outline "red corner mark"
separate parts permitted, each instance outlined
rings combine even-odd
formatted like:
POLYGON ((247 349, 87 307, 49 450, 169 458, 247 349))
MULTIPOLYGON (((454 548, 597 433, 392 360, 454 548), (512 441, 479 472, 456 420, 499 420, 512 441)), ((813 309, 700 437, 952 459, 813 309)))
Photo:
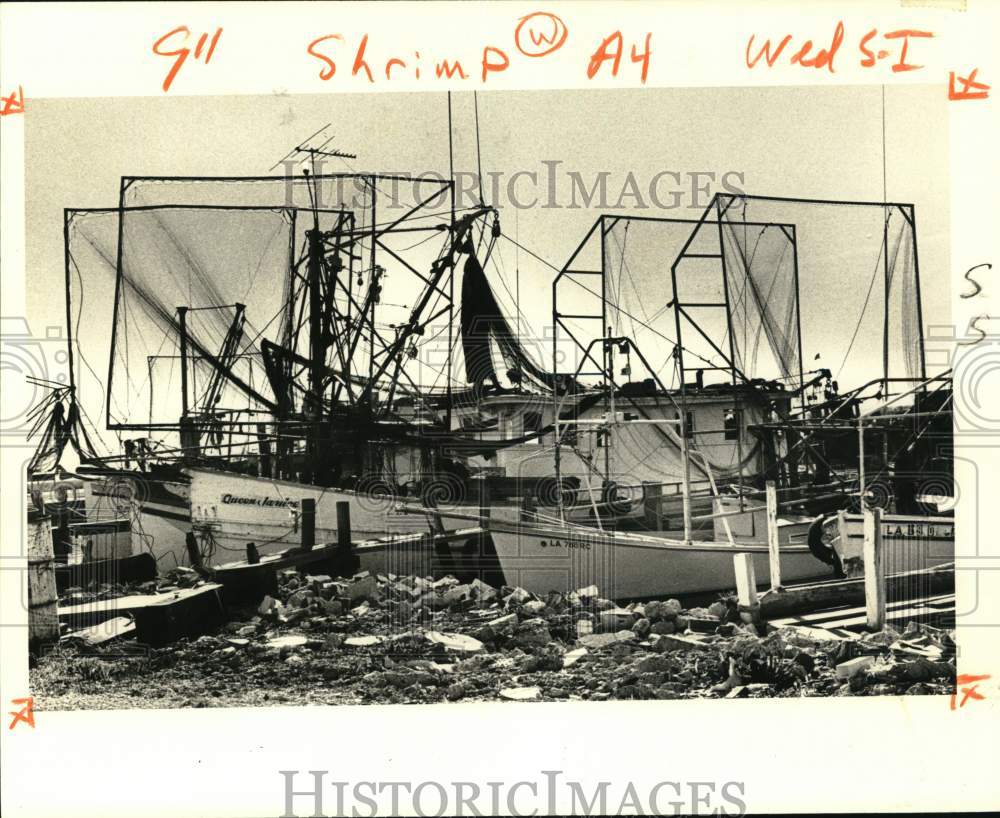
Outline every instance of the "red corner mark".
POLYGON ((988 97, 991 86, 987 84, 975 81, 979 68, 975 68, 966 77, 958 76, 958 82, 962 85, 961 89, 956 89, 956 72, 949 72, 949 83, 948 100, 984 99, 988 97))
POLYGON ((8 96, 0 96, 0 116, 5 116, 13 114, 24 114, 24 99, 23 88, 19 86, 17 92, 12 93, 8 96))
POLYGON ((19 722, 23 722, 34 728, 35 726, 33 712, 33 697, 14 699, 10 700, 13 705, 24 705, 19 711, 9 711, 9 715, 15 716, 8 728, 12 730, 19 722))
MULTIPOLYGON (((970 699, 979 700, 984 700, 984 696, 977 692, 978 683, 991 678, 989 674, 974 675, 970 674, 959 674, 956 679, 956 690, 959 690, 964 694, 962 700, 957 706, 958 709, 962 708, 970 699)), ((950 709, 955 711, 957 692, 950 696, 950 709)))

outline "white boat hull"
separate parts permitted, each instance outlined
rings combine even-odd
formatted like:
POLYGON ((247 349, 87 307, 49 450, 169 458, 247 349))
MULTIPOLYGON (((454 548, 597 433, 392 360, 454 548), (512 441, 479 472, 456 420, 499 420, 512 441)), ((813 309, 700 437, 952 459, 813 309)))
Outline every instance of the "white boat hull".
MULTIPOLYGON (((954 561, 954 518, 922 515, 883 514, 881 526, 886 574, 925 569, 954 561)), ((822 535, 824 543, 836 552, 848 577, 863 574, 864 527, 862 514, 841 513, 824 520, 822 535)))
MULTIPOLYGON (((732 589, 735 585, 733 555, 744 552, 753 554, 757 581, 762 585, 770 582, 767 546, 705 542, 687 543, 644 535, 616 532, 605 532, 574 526, 492 525, 491 534, 500 564, 508 584, 522 587, 534 593, 544 594, 554 590, 563 593, 595 584, 604 597, 612 599, 648 598, 732 589)), ((781 544, 781 582, 832 577, 832 569, 814 557, 805 545, 781 544)))
POLYGON ((399 511, 397 502, 391 497, 375 497, 343 489, 327 488, 288 481, 206 469, 191 468, 186 471, 190 478, 191 524, 204 550, 207 545, 212 554, 212 563, 229 562, 245 558, 247 543, 253 542, 261 554, 275 553, 301 544, 300 504, 303 499, 313 498, 316 506, 315 543, 337 541, 337 502, 347 501, 350 505, 351 536, 353 540, 371 540, 401 534, 430 533, 427 517, 399 511))

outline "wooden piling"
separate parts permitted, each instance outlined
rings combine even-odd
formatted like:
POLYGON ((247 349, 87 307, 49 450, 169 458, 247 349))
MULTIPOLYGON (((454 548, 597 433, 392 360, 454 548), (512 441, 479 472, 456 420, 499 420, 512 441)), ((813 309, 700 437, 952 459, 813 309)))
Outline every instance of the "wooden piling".
POLYGON ((352 536, 350 512, 350 505, 348 501, 338 501, 336 505, 338 546, 343 547, 352 543, 352 536))
POLYGON ((760 604, 756 590, 757 586, 752 554, 742 552, 733 556, 736 583, 738 608, 742 619, 749 624, 756 624, 760 619, 760 604))
POLYGON ((873 631, 882 631, 886 623, 886 595, 884 554, 882 538, 882 508, 869 509, 865 507, 863 522, 864 541, 863 550, 864 575, 867 627, 873 631))
POLYGON ((185 543, 189 561, 192 567, 199 571, 203 568, 202 557, 195 535, 193 531, 188 531, 185 535, 185 543))
POLYGON ((338 501, 336 505, 337 519, 337 545, 336 552, 330 563, 332 573, 336 576, 352 576, 360 568, 360 560, 356 554, 354 548, 350 514, 350 504, 346 501, 338 501))
POLYGON ((770 586, 773 591, 781 589, 780 551, 777 518, 777 500, 775 482, 767 481, 765 486, 766 494, 766 512, 769 558, 770 586))
POLYGON ((489 519, 491 515, 491 497, 490 486, 485 477, 479 482, 479 515, 482 520, 489 519))
MULTIPOLYGON (((316 503, 314 498, 302 498, 300 501, 300 516, 301 550, 306 551, 311 550, 315 544, 315 529, 316 503)), ((338 504, 338 520, 339 518, 339 502, 338 504)))
POLYGON ((30 646, 55 643, 59 638, 59 627, 57 609, 57 591, 51 521, 49 517, 32 512, 29 516, 27 547, 28 588, 28 633, 30 646))
POLYGON ((662 498, 663 488, 662 483, 643 481, 644 522, 647 530, 654 531, 662 530, 662 498))

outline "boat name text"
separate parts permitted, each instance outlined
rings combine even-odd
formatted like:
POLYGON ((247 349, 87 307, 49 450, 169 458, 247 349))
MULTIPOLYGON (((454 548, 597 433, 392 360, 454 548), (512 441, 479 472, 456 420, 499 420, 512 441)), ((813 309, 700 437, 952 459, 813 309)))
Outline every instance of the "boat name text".
POLYGON ((261 507, 294 508, 298 507, 298 500, 289 498, 253 497, 239 496, 227 493, 222 495, 221 500, 222 504, 245 505, 251 505, 261 507))

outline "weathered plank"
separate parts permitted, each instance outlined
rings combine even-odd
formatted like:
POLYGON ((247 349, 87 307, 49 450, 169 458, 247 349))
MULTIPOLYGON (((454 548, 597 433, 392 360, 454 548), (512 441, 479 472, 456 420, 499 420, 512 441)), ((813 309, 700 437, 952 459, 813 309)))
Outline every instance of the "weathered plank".
POLYGON ((180 589, 174 592, 155 594, 140 594, 59 607, 58 612, 59 620, 68 624, 74 629, 92 626, 120 616, 134 616, 138 624, 144 611, 160 608, 160 613, 155 614, 154 618, 162 616, 162 609, 174 607, 180 609, 190 606, 192 610, 217 611, 222 614, 221 584, 208 583, 194 588, 180 589))
MULTIPOLYGON (((817 611, 838 606, 865 605, 865 587, 863 577, 787 587, 780 593, 764 593, 760 598, 761 614, 764 619, 786 616, 805 611, 817 611)), ((929 594, 941 594, 955 591, 954 564, 948 564, 918 571, 888 575, 885 580, 886 595, 898 601, 911 594, 918 588, 929 594)))
POLYGON ((55 571, 57 589, 60 593, 71 587, 87 588, 91 583, 123 584, 155 580, 157 573, 156 559, 150 554, 144 553, 116 559, 97 560, 69 565, 57 565, 55 571))

